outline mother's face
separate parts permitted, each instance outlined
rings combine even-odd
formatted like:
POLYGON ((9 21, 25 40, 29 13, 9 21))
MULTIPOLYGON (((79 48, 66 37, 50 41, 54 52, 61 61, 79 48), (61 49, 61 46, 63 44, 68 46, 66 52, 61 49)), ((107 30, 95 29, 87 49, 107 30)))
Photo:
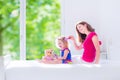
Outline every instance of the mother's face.
POLYGON ((78 31, 83 34, 85 34, 86 26, 87 25, 78 24, 77 27, 78 31))

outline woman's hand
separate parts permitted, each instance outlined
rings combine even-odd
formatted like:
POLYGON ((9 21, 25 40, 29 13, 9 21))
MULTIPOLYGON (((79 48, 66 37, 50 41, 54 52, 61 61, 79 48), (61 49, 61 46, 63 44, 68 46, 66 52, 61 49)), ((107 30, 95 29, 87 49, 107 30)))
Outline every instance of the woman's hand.
POLYGON ((78 50, 82 49, 82 44, 78 45, 74 37, 74 36, 71 35, 67 37, 71 40, 72 40, 74 45, 77 50, 78 50))
POLYGON ((69 37, 68 35, 68 39, 70 39, 74 41, 75 40, 74 36, 70 35, 69 37))

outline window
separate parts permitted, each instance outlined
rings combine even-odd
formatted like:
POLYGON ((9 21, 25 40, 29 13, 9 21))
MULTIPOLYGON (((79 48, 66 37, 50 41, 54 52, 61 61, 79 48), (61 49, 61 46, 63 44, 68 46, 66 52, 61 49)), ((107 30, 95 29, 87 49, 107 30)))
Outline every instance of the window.
POLYGON ((5 4, 1 4, 2 7, 1 14, 0 12, 0 17, 6 17, 1 19, 3 20, 1 22, 0 20, 0 25, 2 25, 2 29, 0 26, 1 31, 4 27, 5 29, 3 32, 3 39, 2 39, 4 43, 3 44, 4 47, 3 52, 4 54, 8 53, 11 54, 13 60, 14 59, 20 60, 19 59, 25 60, 24 59, 30 60, 29 59, 43 58, 42 57, 44 54, 44 50, 48 48, 53 48, 57 53, 58 51, 55 45, 55 38, 60 35, 60 13, 60 4, 59 0, 33 0, 35 1, 27 0, 18 0, 10 1, 12 0, 8 0, 6 1, 0 1, 5 4), (3 5, 4 5, 7 4, 7 6, 2 6, 3 5))

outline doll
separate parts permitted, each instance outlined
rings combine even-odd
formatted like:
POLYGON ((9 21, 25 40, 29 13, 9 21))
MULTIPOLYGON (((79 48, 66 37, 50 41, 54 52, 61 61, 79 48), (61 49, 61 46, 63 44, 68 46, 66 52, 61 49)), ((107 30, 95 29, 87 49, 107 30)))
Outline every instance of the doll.
POLYGON ((53 53, 53 50, 52 49, 49 49, 45 50, 45 56, 43 58, 44 60, 48 60, 48 61, 57 59, 57 55, 53 53))
POLYGON ((48 64, 56 64, 61 63, 58 59, 58 55, 54 53, 55 52, 51 49, 47 49, 46 51, 45 49, 45 57, 44 55, 41 61, 40 59, 40 62, 48 64))

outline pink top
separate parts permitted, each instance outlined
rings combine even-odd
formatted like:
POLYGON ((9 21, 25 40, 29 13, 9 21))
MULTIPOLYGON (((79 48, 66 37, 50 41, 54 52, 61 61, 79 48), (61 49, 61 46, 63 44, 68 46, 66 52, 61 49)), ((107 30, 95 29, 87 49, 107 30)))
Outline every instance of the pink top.
POLYGON ((96 52, 96 50, 92 41, 92 37, 95 35, 98 35, 94 32, 91 32, 86 38, 84 42, 83 43, 84 52, 83 53, 82 59, 87 62, 93 62, 95 58, 96 52))

